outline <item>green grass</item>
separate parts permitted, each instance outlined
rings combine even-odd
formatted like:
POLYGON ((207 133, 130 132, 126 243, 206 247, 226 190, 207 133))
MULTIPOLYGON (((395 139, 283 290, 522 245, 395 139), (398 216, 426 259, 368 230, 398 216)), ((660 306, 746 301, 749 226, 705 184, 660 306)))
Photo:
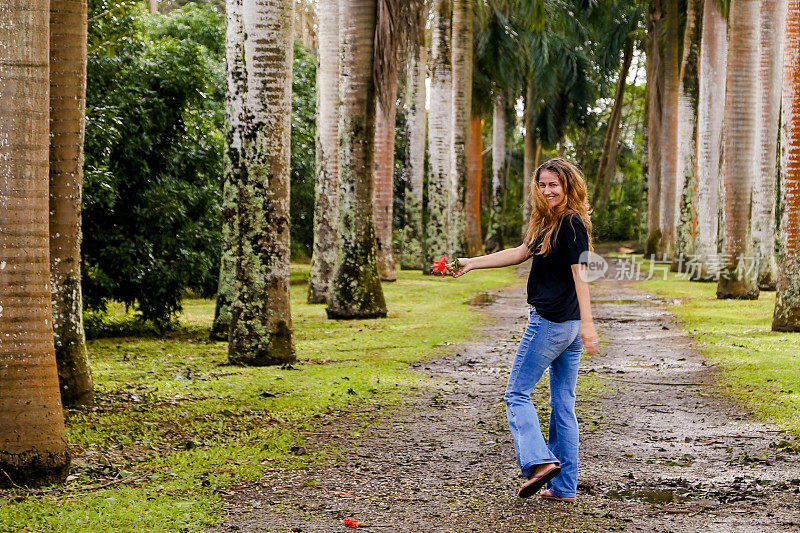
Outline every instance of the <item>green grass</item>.
POLYGON ((800 334, 771 332, 771 328, 775 299, 775 292, 761 292, 759 300, 716 300, 716 284, 695 282, 681 279, 671 272, 667 280, 649 280, 638 283, 640 288, 665 296, 678 299, 670 308, 690 334, 702 343, 704 352, 723 369, 720 378, 728 393, 748 407, 761 417, 800 436, 800 347, 800 334))
MULTIPOLYGON (((22 491, 0 491, 0 531, 55 531, 66 532, 105 531, 196 531, 223 520, 220 493, 233 483, 256 479, 269 467, 293 467, 323 458, 326 450, 309 450, 309 455, 293 455, 291 448, 303 444, 302 432, 358 403, 392 404, 427 384, 419 374, 408 371, 408 363, 448 353, 445 344, 466 341, 483 321, 481 312, 463 303, 476 291, 500 287, 520 281, 511 268, 476 272, 458 280, 424 276, 416 272, 399 272, 397 282, 383 284, 390 314, 387 319, 332 321, 325 318, 325 306, 305 304, 308 265, 292 265, 292 313, 298 361, 291 370, 272 367, 251 368, 227 365, 227 343, 207 341, 214 310, 213 300, 186 300, 178 329, 163 336, 120 337, 91 340, 88 345, 97 391, 97 407, 88 411, 67 411, 67 435, 73 459, 70 477, 62 490, 33 495, 22 491), (124 481, 101 489, 92 488, 113 480, 124 481)), ((122 307, 112 311, 124 315, 122 307)))

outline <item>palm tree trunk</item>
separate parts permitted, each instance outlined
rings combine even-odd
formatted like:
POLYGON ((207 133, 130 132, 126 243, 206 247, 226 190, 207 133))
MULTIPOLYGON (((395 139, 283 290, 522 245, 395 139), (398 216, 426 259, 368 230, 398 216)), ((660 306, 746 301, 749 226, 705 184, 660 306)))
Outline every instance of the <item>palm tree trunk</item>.
POLYGON ((789 0, 784 33, 786 37, 783 77, 782 105, 781 164, 781 204, 782 208, 780 242, 780 262, 778 271, 777 292, 772 327, 772 331, 800 331, 800 244, 799 240, 800 236, 800 0, 789 0))
POLYGON ((609 122, 595 182, 594 193, 595 199, 593 207, 597 210, 604 210, 607 204, 612 182, 617 169, 617 147, 619 135, 619 129, 622 112, 627 75, 632 61, 633 41, 625 49, 612 111, 609 122))
POLYGON ((425 228, 423 275, 430 273, 430 265, 442 254, 448 253, 448 203, 451 150, 452 105, 451 36, 451 0, 436 0, 433 11, 431 54, 431 62, 430 103, 428 117, 428 148, 429 160, 427 222, 425 228))
POLYGON ((758 77, 753 74, 753 66, 759 64, 759 2, 755 0, 732 0, 729 19, 730 35, 726 89, 724 176, 725 199, 724 204, 724 253, 721 261, 726 275, 720 278, 717 289, 717 299, 729 298, 758 299, 757 271, 753 266, 753 246, 749 229, 752 210, 753 177, 758 173, 757 150, 758 141, 759 99, 758 77))
POLYGON ((688 0, 687 5, 680 73, 679 104, 678 109, 678 160, 676 210, 677 231, 676 236, 676 254, 686 257, 692 253, 696 222, 693 205, 696 187, 696 150, 699 89, 698 82, 698 63, 702 32, 702 0, 688 0))
POLYGON ((725 77, 727 61, 727 22, 715 1, 705 1, 703 11, 701 47, 699 62, 699 86, 697 136, 697 191, 693 207, 696 220, 696 230, 693 248, 693 257, 703 265, 699 277, 703 280, 710 280, 713 273, 709 272, 707 266, 718 263, 720 177, 722 163, 723 121, 725 109, 724 99, 719 96, 725 93, 725 77))
POLYGON ((786 8, 786 0, 764 0, 760 8, 761 44, 759 82, 761 93, 761 112, 758 159, 760 172, 756 176, 753 201, 752 228, 754 252, 758 260, 758 285, 761 290, 775 290, 777 279, 777 262, 775 245, 776 225, 775 217, 777 176, 777 143, 780 115, 780 111, 784 29, 786 8))
POLYGON ((679 107, 680 77, 679 7, 677 0, 667 0, 664 5, 666 31, 662 59, 664 81, 662 97, 662 108, 660 140, 661 144, 660 159, 661 192, 660 203, 660 231, 661 235, 658 251, 662 256, 670 259, 674 256, 676 244, 676 234, 680 192, 679 187, 678 137, 679 129, 678 111, 679 107))
POLYGON ((340 49, 341 67, 340 87, 339 166, 340 180, 338 241, 336 261, 326 310, 329 318, 364 318, 385 317, 387 312, 376 263, 376 246, 372 207, 375 148, 375 131, 377 103, 373 74, 373 54, 376 23, 376 0, 343 0, 340 4, 340 49))
POLYGON ((85 123, 84 118, 86 92, 87 4, 82 0, 51 0, 50 13, 50 272, 55 349, 62 403, 66 406, 90 405, 94 403, 93 381, 86 350, 83 320, 80 261, 81 223, 81 190, 83 178, 83 150, 85 123))
POLYGON ((235 251, 236 262, 229 337, 229 360, 235 364, 266 365, 287 363, 295 360, 289 299, 289 211, 291 92, 293 49, 293 0, 242 0, 242 29, 243 71, 246 87, 243 102, 245 120, 240 125, 239 137, 241 141, 239 174, 234 175, 237 197, 237 228, 235 251))
POLYGON ((648 144, 648 180, 647 203, 647 232, 646 255, 654 254, 659 250, 661 240, 660 221, 661 191, 661 160, 662 142, 661 138, 664 78, 663 60, 658 38, 664 23, 664 15, 660 0, 653 0, 649 8, 646 76, 647 82, 648 144))
POLYGON ((220 271, 214 317, 210 333, 210 340, 228 341, 231 315, 231 304, 234 292, 236 263, 236 252, 238 228, 238 196, 237 187, 241 179, 240 175, 245 170, 242 166, 242 142, 241 135, 244 122, 244 97, 246 90, 246 74, 243 63, 242 16, 242 0, 226 0, 226 109, 225 126, 226 142, 223 154, 224 176, 222 207, 223 221, 221 235, 222 245, 220 265, 220 271))
POLYGON ((535 109, 533 79, 529 77, 526 83, 526 90, 524 116, 524 120, 525 134, 523 150, 523 190, 522 197, 523 201, 522 224, 522 236, 526 234, 532 208, 530 201, 530 189, 532 177, 534 172, 537 167, 534 160, 537 146, 537 142, 534 127, 534 115, 535 109))
POLYGON ((48 168, 49 128, 49 1, 34 0, 29 2, 6 4, 0 11, 0 100, 0 257, 0 406, 0 468, 5 474, 0 476, 0 486, 8 487, 12 482, 29 486, 63 481, 67 473, 69 462, 55 356, 50 288, 48 223, 49 213, 48 168))
POLYGON ((481 223, 480 219, 481 205, 482 167, 483 150, 482 133, 483 118, 478 114, 473 114, 471 118, 471 128, 469 144, 469 168, 467 188, 467 217, 466 221, 467 227, 468 255, 472 256, 481 255, 483 248, 483 242, 481 234, 481 223))
POLYGON ((498 94, 495 98, 493 109, 492 150, 492 172, 490 213, 485 248, 486 253, 497 251, 503 249, 502 228, 502 174, 505 163, 505 134, 506 124, 505 101, 502 94, 498 94))
POLYGON ((373 204, 377 249, 377 263, 379 276, 382 281, 395 281, 397 276, 396 272, 393 249, 393 187, 395 124, 396 115, 397 69, 389 69, 389 79, 385 80, 386 89, 391 96, 391 104, 388 109, 384 109, 379 100, 377 106, 375 133, 375 164, 374 177, 373 204))
POLYGON ((452 102, 453 109, 452 120, 452 155, 451 160, 449 206, 448 248, 452 256, 461 256, 467 253, 465 208, 468 171, 468 157, 470 126, 473 56, 473 13, 472 0, 453 0, 452 25, 452 102))
POLYGON ((336 250, 338 215, 338 162, 339 90, 339 0, 321 0, 319 4, 319 21, 318 30, 320 38, 320 44, 318 52, 319 64, 316 75, 317 104, 316 158, 315 204, 314 215, 314 233, 307 303, 326 303, 336 255, 336 250))
POLYGON ((406 131, 407 137, 404 202, 405 215, 402 245, 401 268, 408 269, 421 269, 424 263, 422 255, 424 163, 425 151, 427 114, 425 107, 426 100, 427 54, 427 46, 424 29, 427 16, 427 9, 422 9, 418 20, 419 30, 417 34, 420 40, 412 44, 408 68, 406 105, 406 131))

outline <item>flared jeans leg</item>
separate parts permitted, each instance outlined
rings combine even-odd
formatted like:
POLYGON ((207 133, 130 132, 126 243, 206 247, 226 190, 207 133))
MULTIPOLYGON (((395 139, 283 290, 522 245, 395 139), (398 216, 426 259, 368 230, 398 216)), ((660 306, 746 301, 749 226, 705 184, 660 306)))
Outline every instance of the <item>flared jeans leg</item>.
POLYGON ((551 414, 549 424, 549 438, 548 449, 558 458, 562 471, 548 483, 548 487, 555 495, 563 497, 574 497, 577 489, 579 442, 578 424, 575 409, 577 377, 580 358, 583 347, 580 337, 575 339, 568 348, 561 353, 550 365, 550 396, 551 414))
POLYGON ((577 422, 571 425, 562 421, 574 420, 575 386, 577 379, 577 368, 582 347, 577 336, 581 321, 569 321, 561 323, 551 322, 538 316, 532 309, 529 322, 519 346, 513 365, 504 397, 509 427, 513 438, 517 460, 524 477, 530 477, 538 464, 555 462, 562 464, 562 473, 553 479, 554 489, 559 495, 566 496, 561 490, 577 484, 577 422), (547 367, 551 367, 551 388, 555 381, 556 393, 553 410, 558 409, 555 427, 551 419, 551 441, 556 440, 551 447, 544 440, 536 409, 529 397, 547 367), (565 476, 565 466, 574 471, 574 475, 565 476), (563 486, 558 480, 565 477, 563 486), (571 385, 571 392, 565 389, 571 385), (555 369, 550 366, 556 362, 555 369))

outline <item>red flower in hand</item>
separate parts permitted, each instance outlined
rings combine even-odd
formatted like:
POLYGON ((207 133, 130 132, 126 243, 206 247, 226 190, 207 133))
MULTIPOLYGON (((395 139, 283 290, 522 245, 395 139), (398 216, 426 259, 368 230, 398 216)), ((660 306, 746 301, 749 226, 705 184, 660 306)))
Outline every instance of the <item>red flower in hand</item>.
POLYGON ((438 261, 434 261, 431 271, 432 273, 436 272, 440 272, 444 278, 446 272, 449 270, 446 264, 446 255, 441 255, 438 261))

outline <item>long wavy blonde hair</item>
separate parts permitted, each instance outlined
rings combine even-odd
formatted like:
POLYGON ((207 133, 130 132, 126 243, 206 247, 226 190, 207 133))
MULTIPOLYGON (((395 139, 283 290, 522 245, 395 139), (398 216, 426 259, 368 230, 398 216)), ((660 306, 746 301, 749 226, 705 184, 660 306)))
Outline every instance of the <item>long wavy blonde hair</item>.
POLYGON ((537 168, 532 179, 529 194, 529 200, 532 207, 531 214, 523 242, 532 250, 539 255, 547 255, 553 246, 554 235, 557 235, 563 218, 570 213, 575 213, 582 219, 588 234, 589 248, 592 249, 592 226, 590 216, 591 210, 587 198, 587 188, 582 174, 576 165, 563 158, 554 158, 545 162, 537 168), (550 171, 557 176, 564 192, 564 197, 561 203, 552 207, 539 188, 540 175, 544 171, 550 171), (534 249, 540 245, 538 252, 534 249))

